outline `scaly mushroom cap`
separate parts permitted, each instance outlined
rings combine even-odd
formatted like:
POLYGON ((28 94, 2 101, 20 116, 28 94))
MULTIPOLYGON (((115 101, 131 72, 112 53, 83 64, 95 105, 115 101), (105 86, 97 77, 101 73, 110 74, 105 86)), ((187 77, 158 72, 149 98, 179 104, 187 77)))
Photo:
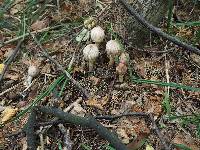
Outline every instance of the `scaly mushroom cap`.
POLYGON ((111 40, 107 42, 106 46, 106 50, 108 55, 115 55, 119 54, 120 50, 120 44, 115 40, 111 40))
POLYGON ((123 75, 126 74, 127 70, 127 66, 123 63, 119 63, 120 64, 116 67, 116 71, 119 75, 123 75))
POLYGON ((33 66, 29 66, 28 71, 28 75, 32 77, 35 77, 39 72, 39 71, 37 67, 32 65, 33 66))
POLYGON ((87 45, 83 50, 83 53, 85 60, 89 60, 87 61, 95 59, 99 56, 99 52, 98 48, 96 44, 91 44, 87 45))
POLYGON ((95 27, 91 30, 91 37, 92 41, 96 43, 100 43, 104 40, 105 34, 103 29, 99 26, 95 27))

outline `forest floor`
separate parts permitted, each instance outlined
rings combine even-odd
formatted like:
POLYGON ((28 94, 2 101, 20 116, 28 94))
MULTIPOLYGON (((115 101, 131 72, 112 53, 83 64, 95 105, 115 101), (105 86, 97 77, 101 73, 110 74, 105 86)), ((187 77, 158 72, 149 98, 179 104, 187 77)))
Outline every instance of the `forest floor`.
MULTIPOLYGON (((126 27, 125 18, 131 17, 119 2, 115 3, 108 0, 96 1, 95 4, 84 4, 85 1, 58 1, 59 5, 54 1, 49 0, 45 1, 30 1, 17 0, 11 1, 0 2, 0 72, 2 75, 2 71, 20 40, 23 39, 19 49, 14 59, 9 66, 0 84, 0 111, 1 115, 0 119, 1 123, 0 132, 0 149, 7 149, 11 150, 22 149, 27 149, 27 139, 22 130, 28 119, 29 113, 33 105, 42 106, 49 106, 56 107, 82 117, 94 116, 117 115, 132 112, 152 113, 154 119, 162 137, 157 134, 150 119, 139 116, 135 116, 123 117, 113 121, 98 120, 101 124, 116 134, 121 141, 127 145, 128 149, 162 149, 163 146, 160 140, 164 140, 171 149, 198 150, 200 146, 200 77, 199 73, 200 65, 200 57, 169 42, 151 33, 143 49, 137 48, 136 46, 128 44, 129 34, 126 27), (96 24, 102 27, 105 31, 105 40, 99 45, 100 55, 97 59, 94 70, 89 72, 87 67, 83 67, 83 48, 92 42, 84 30, 84 20, 91 16, 96 19, 96 24), (119 82, 118 75, 116 72, 117 60, 113 67, 108 67, 109 58, 108 58, 105 50, 106 42, 116 37, 124 49, 130 56, 127 73, 125 74, 123 82, 119 82), (63 74, 53 62, 45 58, 42 54, 42 50, 37 42, 39 42, 43 48, 47 50, 50 56, 63 66, 78 83, 90 94, 90 98, 85 98, 81 89, 76 86, 66 77, 63 74), (28 74, 28 69, 30 65, 36 66, 39 71, 38 75, 34 78, 30 86, 27 88, 26 82, 28 74), (71 108, 72 102, 76 102, 71 108), (34 37, 38 40, 35 42, 34 37)), ((112 146, 92 129, 74 125, 67 123, 59 124, 51 124, 51 121, 56 118, 39 113, 36 121, 42 125, 35 130, 37 137, 38 149, 56 149, 63 150, 70 146, 74 149, 81 149, 85 150, 96 149, 105 149, 114 150, 112 146)), ((174 4, 174 12, 171 25, 170 34, 199 48, 200 48, 200 24, 199 19, 200 10, 199 1, 183 3, 179 1, 174 4)), ((167 32, 167 14, 159 26, 163 31, 167 32)))

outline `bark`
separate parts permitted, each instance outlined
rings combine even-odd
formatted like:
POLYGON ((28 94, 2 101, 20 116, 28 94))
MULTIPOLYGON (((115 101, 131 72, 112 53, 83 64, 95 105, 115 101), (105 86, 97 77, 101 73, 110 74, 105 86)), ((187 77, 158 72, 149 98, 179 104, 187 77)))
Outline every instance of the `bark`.
MULTIPOLYGON (((167 0, 128 0, 129 4, 141 15, 149 22, 155 26, 159 26, 160 21, 161 22, 167 11, 167 0)), ((149 40, 150 33, 146 28, 142 27, 140 23, 139 23, 134 19, 131 16, 126 19, 127 31, 129 34, 130 35, 128 40, 130 44, 134 44, 139 47, 143 47, 148 38, 149 40)))

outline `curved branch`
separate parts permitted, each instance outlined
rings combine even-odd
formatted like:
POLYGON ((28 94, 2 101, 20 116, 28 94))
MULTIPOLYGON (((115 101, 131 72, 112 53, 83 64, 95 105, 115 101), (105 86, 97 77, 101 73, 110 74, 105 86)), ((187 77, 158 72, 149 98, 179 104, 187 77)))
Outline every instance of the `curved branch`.
POLYGON ((135 11, 131 5, 130 5, 124 0, 119 0, 127 11, 141 24, 148 29, 153 32, 157 34, 165 39, 166 39, 172 42, 177 45, 186 49, 199 55, 200 55, 200 50, 197 48, 193 46, 181 41, 175 37, 169 35, 162 31, 161 29, 154 26, 148 22, 140 15, 135 11))
POLYGON ((68 113, 63 112, 61 109, 48 107, 35 107, 36 111, 39 111, 48 114, 50 114, 66 122, 76 125, 80 125, 84 127, 89 127, 94 129, 98 134, 109 142, 110 142, 111 145, 118 150, 127 150, 126 146, 120 141, 116 135, 111 132, 106 128, 98 122, 93 118, 91 117, 87 118, 85 117, 81 117, 68 113))

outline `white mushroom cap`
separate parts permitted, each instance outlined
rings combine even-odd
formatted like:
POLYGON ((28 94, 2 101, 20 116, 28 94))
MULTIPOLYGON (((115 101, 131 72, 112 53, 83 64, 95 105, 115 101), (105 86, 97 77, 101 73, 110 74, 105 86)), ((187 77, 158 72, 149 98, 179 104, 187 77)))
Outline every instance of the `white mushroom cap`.
POLYGON ((37 67, 33 65, 31 65, 30 67, 29 65, 28 72, 28 76, 35 77, 39 72, 38 67, 37 67))
POLYGON ((117 55, 120 51, 121 50, 120 45, 116 40, 111 40, 107 42, 106 46, 106 50, 108 55, 117 55))
POLYGON ((83 53, 85 60, 89 60, 87 61, 92 60, 93 60, 97 58, 99 56, 99 52, 98 48, 96 44, 91 44, 87 45, 83 50, 83 53))
POLYGON ((103 29, 99 26, 95 27, 91 30, 91 37, 92 41, 96 43, 100 43, 104 40, 105 34, 103 29))

